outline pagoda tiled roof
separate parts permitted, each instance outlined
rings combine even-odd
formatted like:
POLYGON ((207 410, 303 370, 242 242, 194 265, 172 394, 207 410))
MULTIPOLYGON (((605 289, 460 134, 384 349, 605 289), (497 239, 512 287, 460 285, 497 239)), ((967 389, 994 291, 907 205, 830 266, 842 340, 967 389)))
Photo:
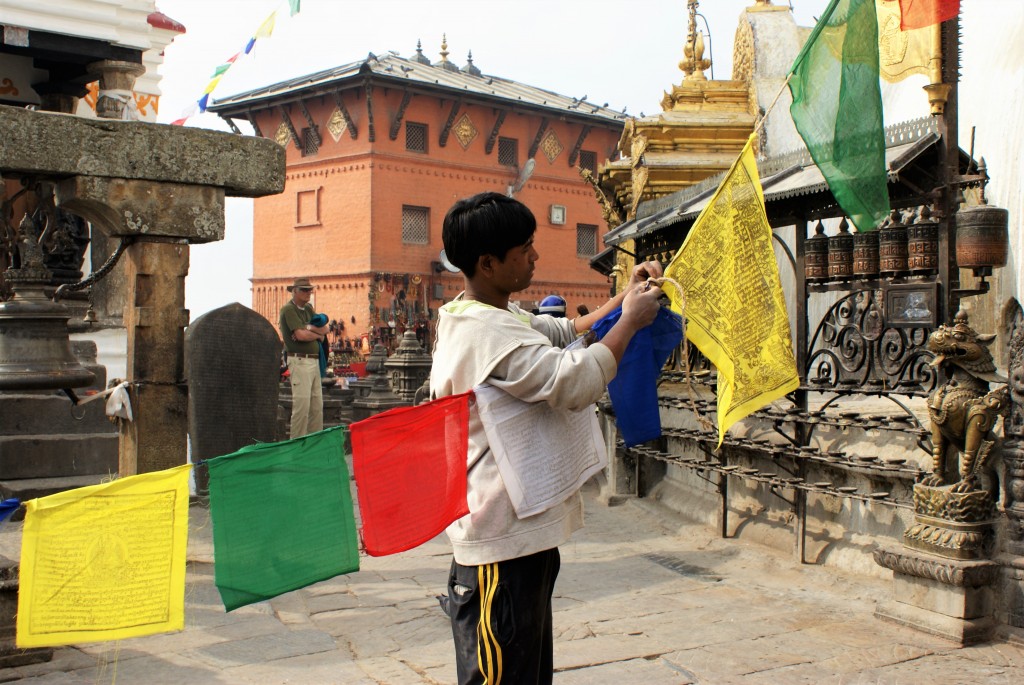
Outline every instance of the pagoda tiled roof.
POLYGON ((497 76, 446 69, 389 52, 381 57, 370 53, 365 59, 283 81, 215 100, 209 110, 227 115, 238 112, 295 101, 335 91, 369 77, 376 86, 399 87, 442 93, 447 97, 460 97, 492 103, 517 104, 534 110, 548 110, 561 116, 601 119, 611 122, 623 122, 628 115, 601 105, 497 76))

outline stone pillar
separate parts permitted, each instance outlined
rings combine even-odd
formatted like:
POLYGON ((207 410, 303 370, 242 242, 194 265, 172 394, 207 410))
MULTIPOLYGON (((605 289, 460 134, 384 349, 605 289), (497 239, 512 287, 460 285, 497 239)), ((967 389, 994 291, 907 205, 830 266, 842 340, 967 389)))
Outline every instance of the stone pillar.
POLYGON ((137 118, 133 116, 125 117, 125 112, 132 104, 132 92, 136 79, 145 72, 145 67, 141 63, 137 63, 114 60, 102 60, 88 65, 87 70, 98 77, 99 86, 96 110, 97 117, 110 119, 137 118))
POLYGON ((186 463, 187 407, 187 387, 184 380, 184 329, 188 322, 188 312, 184 307, 185 280, 189 264, 189 246, 183 238, 158 242, 148 239, 128 247, 125 266, 128 294, 124 317, 128 341, 127 377, 133 414, 133 421, 120 420, 119 474, 123 476, 162 470, 186 463))
MULTIPOLYGON (((133 108, 132 93, 136 79, 146 71, 142 64, 115 60, 102 60, 88 64, 87 71, 98 78, 98 90, 96 106, 96 116, 101 119, 135 119, 135 116, 124 116, 127 109, 130 115, 129 103, 133 108)), ((119 327, 125 325, 120 313, 127 304, 124 299, 126 292, 126 277, 123 267, 119 264, 107 276, 90 287, 90 301, 102 324, 119 327)), ((93 227, 91 234, 91 265, 93 272, 98 271, 117 248, 118 240, 93 227)))

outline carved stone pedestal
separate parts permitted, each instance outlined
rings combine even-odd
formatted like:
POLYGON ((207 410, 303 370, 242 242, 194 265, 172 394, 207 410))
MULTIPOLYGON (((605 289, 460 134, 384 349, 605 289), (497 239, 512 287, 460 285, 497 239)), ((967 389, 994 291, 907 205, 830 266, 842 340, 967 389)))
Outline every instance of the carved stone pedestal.
POLYGON ((876 606, 876 616, 899 623, 964 644, 987 641, 994 633, 994 585, 999 577, 1000 565, 986 558, 992 551, 994 540, 993 523, 994 505, 988 493, 983 491, 955 492, 948 486, 934 487, 918 484, 914 488, 915 522, 904 534, 903 549, 879 549, 874 552, 875 563, 894 571, 893 599, 876 606))
POLYGON ((991 561, 970 561, 945 559, 911 550, 898 551, 878 548, 874 553, 875 562, 894 571, 894 599, 877 604, 875 613, 877 617, 905 625, 967 645, 986 641, 992 636, 994 627, 992 585, 999 573, 999 565, 991 561))
POLYGON ((995 540, 993 522, 995 515, 995 505, 988 492, 977 490, 961 493, 953 492, 949 486, 932 487, 916 483, 914 490, 915 523, 904 533, 904 544, 908 547, 946 558, 967 560, 991 557, 995 540))

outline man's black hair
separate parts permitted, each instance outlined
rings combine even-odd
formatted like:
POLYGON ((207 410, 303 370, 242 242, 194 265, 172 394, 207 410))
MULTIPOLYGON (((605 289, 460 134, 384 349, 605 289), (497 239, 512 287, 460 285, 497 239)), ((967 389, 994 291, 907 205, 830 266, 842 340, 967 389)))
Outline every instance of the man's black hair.
POLYGON ((479 257, 489 254, 503 261, 509 249, 526 244, 536 231, 536 220, 529 208, 519 201, 496 192, 484 192, 458 201, 448 210, 443 223, 442 237, 446 256, 468 279, 474 276, 479 257))

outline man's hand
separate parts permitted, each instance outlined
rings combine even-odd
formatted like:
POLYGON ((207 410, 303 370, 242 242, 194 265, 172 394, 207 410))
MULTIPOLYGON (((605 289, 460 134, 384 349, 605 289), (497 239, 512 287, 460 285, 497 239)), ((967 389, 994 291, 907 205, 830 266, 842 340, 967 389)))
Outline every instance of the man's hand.
POLYGON ((658 299, 662 294, 662 290, 658 287, 644 282, 633 286, 627 290, 622 305, 622 314, 621 319, 627 323, 634 331, 645 327, 653 322, 660 308, 658 299))
POLYGON ((617 294, 606 303, 596 310, 573 320, 574 326, 577 333, 581 333, 589 329, 597 322, 623 303, 624 296, 638 286, 645 285, 649 278, 661 278, 663 273, 661 265, 655 261, 648 261, 639 264, 633 269, 629 283, 617 294))
POLYGON ((663 270, 659 262, 655 261, 646 261, 635 266, 632 272, 631 277, 626 289, 628 291, 638 284, 644 283, 650 278, 661 278, 663 274, 663 270))
POLYGON ((627 289, 622 304, 622 313, 619 319, 598 344, 602 344, 609 348, 616 359, 616 363, 620 362, 629 342, 637 331, 652 323, 657 315, 660 307, 658 299, 662 293, 660 288, 643 282, 627 289))

